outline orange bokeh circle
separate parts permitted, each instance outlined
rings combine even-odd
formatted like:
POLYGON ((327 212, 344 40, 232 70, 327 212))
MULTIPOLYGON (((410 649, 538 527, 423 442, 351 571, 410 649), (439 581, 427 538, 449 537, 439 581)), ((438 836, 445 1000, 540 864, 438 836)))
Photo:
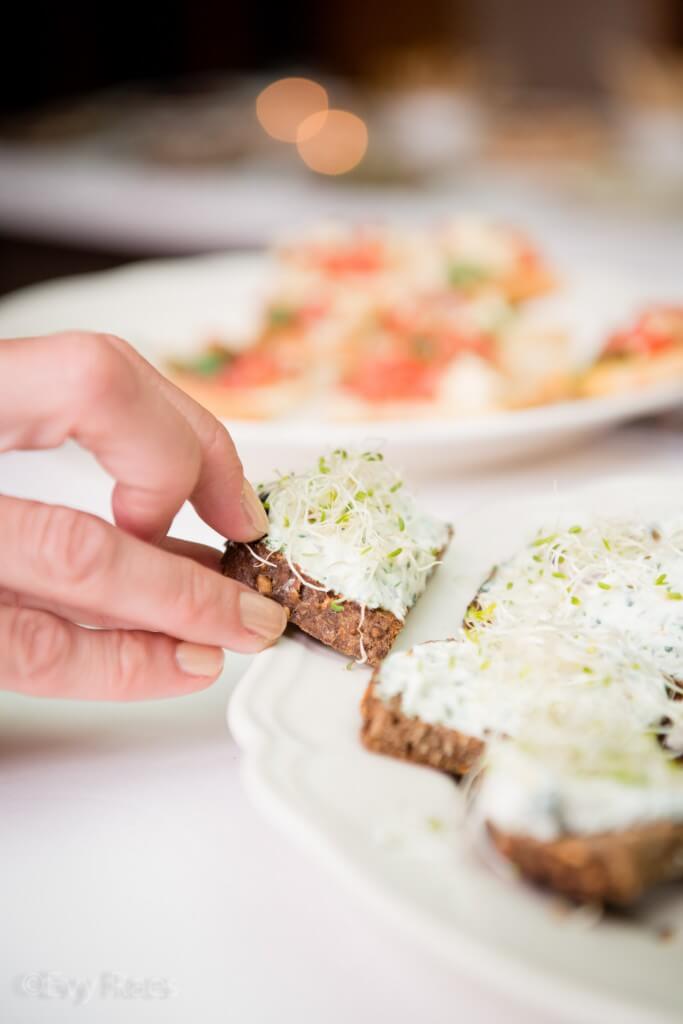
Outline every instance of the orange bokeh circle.
POLYGON ((297 142, 300 124, 311 116, 326 112, 328 105, 327 91, 320 84, 306 78, 290 77, 275 81, 261 91, 256 101, 256 115, 264 130, 275 139, 285 142, 297 142))
POLYGON ((312 114, 300 123, 297 134, 297 149, 302 159, 310 169, 322 174, 335 175, 346 173, 355 167, 362 159, 367 149, 368 139, 367 127, 361 118, 351 112, 338 109, 329 109, 312 114))

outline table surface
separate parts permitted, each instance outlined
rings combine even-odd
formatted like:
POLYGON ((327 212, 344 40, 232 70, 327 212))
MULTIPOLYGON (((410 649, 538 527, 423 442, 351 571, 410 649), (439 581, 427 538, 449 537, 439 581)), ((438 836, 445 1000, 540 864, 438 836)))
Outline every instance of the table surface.
MULTIPOLYGON (((370 1024, 389 1016, 394 1024, 467 1020, 469 1024, 538 1024, 549 1019, 457 973, 410 943, 268 825, 250 805, 240 783, 239 752, 226 727, 225 712, 229 695, 250 659, 229 654, 223 678, 210 690, 192 697, 137 705, 89 705, 0 695, 0 742, 3 824, 1 901, 4 925, 0 939, 0 1018, 5 1022, 67 1021, 96 1022, 212 1021, 370 1024)), ((674 419, 666 426, 625 428, 568 455, 421 487, 425 504, 456 516, 464 508, 505 496, 541 493, 615 473, 680 473, 683 487, 683 434, 674 419)), ((87 455, 69 446, 52 453, 11 453, 0 456, 0 479, 3 492, 75 505, 107 516, 110 483, 87 455)), ((213 534, 187 509, 181 510, 174 532, 194 539, 211 540, 213 534)))

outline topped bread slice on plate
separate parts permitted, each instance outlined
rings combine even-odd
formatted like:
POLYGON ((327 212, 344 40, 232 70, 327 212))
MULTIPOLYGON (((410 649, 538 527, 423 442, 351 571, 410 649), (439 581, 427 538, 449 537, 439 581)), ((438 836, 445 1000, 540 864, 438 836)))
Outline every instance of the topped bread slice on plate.
POLYGON ((307 473, 283 475, 270 484, 257 487, 269 519, 269 534, 254 544, 228 542, 223 560, 223 572, 283 604, 289 611, 290 622, 338 652, 377 667, 390 650, 410 610, 426 588, 429 576, 439 563, 452 535, 449 525, 420 509, 398 473, 386 464, 380 451, 355 452, 338 449, 322 457, 307 473))
POLYGON ((680 518, 659 523, 609 520, 538 533, 533 543, 491 574, 468 609, 464 628, 451 640, 429 643, 390 656, 375 673, 362 702, 362 740, 369 749, 456 774, 478 773, 471 810, 487 827, 498 849, 526 876, 574 898, 621 904, 633 902, 653 883, 683 876, 683 524, 680 518))

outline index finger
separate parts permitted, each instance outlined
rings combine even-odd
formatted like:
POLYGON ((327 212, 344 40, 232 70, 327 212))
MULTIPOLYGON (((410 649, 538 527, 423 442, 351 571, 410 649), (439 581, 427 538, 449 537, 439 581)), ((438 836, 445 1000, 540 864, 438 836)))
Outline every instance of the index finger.
POLYGON ((263 535, 268 523, 257 496, 244 480, 241 464, 230 441, 221 440, 212 455, 205 421, 202 439, 162 386, 162 378, 142 359, 136 362, 127 356, 125 342, 102 335, 73 332, 48 337, 1 341, 0 346, 0 445, 4 448, 53 447, 72 437, 89 449, 117 481, 111 500, 116 523, 140 537, 156 540, 163 536, 183 501, 206 488, 205 460, 211 457, 213 489, 211 524, 232 539, 247 540, 263 535), (220 500, 216 492, 216 479, 221 482, 220 500))
POLYGON ((198 440, 201 453, 201 463, 198 479, 189 499, 202 519, 223 536, 239 540, 244 531, 240 517, 245 516, 257 532, 243 538, 248 540, 263 536, 268 530, 267 516, 251 485, 245 480, 241 461, 229 432, 211 413, 161 374, 130 345, 116 336, 108 336, 108 341, 150 381, 150 385, 159 389, 178 412, 186 419, 198 440), (229 499, 235 495, 240 495, 240 508, 236 510, 235 503, 229 499))

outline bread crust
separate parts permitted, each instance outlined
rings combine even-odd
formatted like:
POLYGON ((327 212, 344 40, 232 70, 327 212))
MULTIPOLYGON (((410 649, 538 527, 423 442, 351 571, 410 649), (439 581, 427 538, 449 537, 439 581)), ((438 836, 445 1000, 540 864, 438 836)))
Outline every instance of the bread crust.
POLYGON ((367 663, 376 668, 388 653, 404 623, 386 609, 366 609, 363 617, 360 605, 333 591, 320 591, 320 583, 298 570, 300 579, 293 573, 285 557, 280 553, 271 551, 262 540, 251 545, 228 542, 222 561, 223 573, 275 600, 289 610, 289 621, 302 630, 340 653, 356 659, 362 659, 364 646, 367 663), (341 610, 336 610, 332 605, 341 606, 341 610), (259 557, 254 558, 249 548, 259 557), (312 585, 306 587, 302 580, 312 585))
POLYGON ((593 902, 618 906, 627 906, 636 902, 649 887, 662 882, 683 879, 683 825, 667 821, 658 821, 622 830, 588 835, 568 835, 549 841, 541 841, 528 836, 511 834, 498 829, 490 821, 487 827, 494 844, 501 854, 513 863, 525 878, 581 902, 593 902))
POLYGON ((386 701, 376 694, 378 675, 376 671, 366 690, 361 703, 362 724, 361 729, 361 741, 368 750, 411 762, 432 767, 448 773, 460 776, 472 770, 485 749, 483 741, 439 724, 431 724, 407 715, 402 711, 400 694, 386 701))
POLYGON ((621 358, 607 357, 600 359, 586 372, 580 386, 580 394, 585 397, 602 397, 618 394, 635 392, 659 386, 671 385, 677 381, 683 382, 683 347, 657 356, 626 356, 621 358))

